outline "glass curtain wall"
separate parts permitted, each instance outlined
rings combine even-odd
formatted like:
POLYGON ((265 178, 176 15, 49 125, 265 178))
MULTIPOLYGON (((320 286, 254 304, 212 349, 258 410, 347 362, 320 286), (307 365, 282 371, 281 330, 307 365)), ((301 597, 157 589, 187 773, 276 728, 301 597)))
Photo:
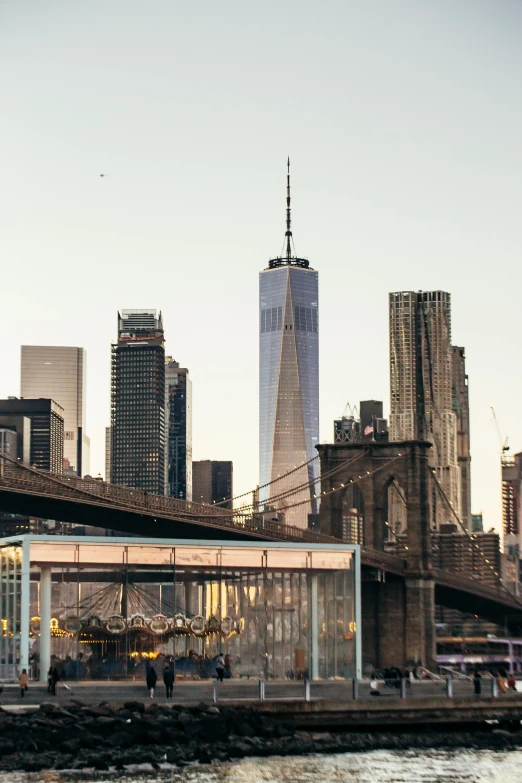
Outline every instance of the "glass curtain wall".
POLYGON ((20 546, 6 546, 0 548, 0 680, 10 680, 18 678, 20 658, 21 594, 22 550, 20 546))
MULTIPOLYGON (((167 660, 172 662, 178 677, 207 678, 215 675, 215 657, 222 652, 226 657, 227 677, 251 676, 278 679, 353 677, 356 672, 357 609, 355 547, 260 546, 190 545, 180 542, 158 545, 126 543, 71 543, 71 539, 55 540, 51 543, 31 539, 29 659, 34 677, 40 676, 40 668, 55 664, 65 679, 143 678, 152 662, 160 673, 167 660), (50 656, 42 639, 42 619, 50 621, 50 656), (50 606, 44 604, 50 592, 50 606)), ((19 579, 21 546, 0 547, 2 628, 19 629, 20 599, 19 579)), ((20 659, 19 635, 2 636, 2 663, 16 664, 20 659)))

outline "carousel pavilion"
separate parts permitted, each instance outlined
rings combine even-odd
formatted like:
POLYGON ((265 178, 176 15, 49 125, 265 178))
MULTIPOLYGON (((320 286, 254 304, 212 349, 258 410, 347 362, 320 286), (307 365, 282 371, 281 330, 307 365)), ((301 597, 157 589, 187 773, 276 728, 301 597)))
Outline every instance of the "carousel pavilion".
POLYGON ((27 535, 0 539, 0 679, 15 679, 23 666, 44 682, 50 665, 60 666, 66 678, 112 679, 143 676, 147 660, 168 657, 174 661, 177 675, 189 677, 211 676, 211 661, 219 653, 226 655, 231 676, 249 675, 277 679, 305 677, 317 679, 361 677, 360 594, 360 547, 350 544, 308 544, 127 538, 35 536, 27 535))

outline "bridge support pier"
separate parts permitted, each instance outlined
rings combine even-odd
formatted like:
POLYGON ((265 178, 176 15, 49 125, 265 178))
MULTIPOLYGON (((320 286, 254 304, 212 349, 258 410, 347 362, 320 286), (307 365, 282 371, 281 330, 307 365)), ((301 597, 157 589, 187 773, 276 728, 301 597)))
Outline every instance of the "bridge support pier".
POLYGON ((362 582, 362 613, 363 663, 378 668, 419 664, 431 669, 435 666, 434 584, 432 580, 420 579, 405 579, 389 577, 386 582, 362 582))

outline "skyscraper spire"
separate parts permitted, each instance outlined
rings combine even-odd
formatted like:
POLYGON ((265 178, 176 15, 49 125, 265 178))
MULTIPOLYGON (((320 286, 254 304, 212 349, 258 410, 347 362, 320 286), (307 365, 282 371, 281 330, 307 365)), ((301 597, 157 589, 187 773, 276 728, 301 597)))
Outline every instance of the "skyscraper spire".
POLYGON ((286 225, 286 257, 288 262, 290 262, 291 256, 291 240, 292 236, 291 225, 291 210, 290 203, 291 205, 290 182, 290 161, 288 156, 287 165, 287 196, 286 225))

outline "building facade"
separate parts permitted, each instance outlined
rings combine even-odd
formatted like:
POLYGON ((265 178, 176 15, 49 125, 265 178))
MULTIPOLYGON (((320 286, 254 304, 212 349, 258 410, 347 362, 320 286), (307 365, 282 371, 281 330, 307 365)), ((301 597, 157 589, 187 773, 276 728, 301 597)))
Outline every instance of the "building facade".
POLYGON ((54 400, 62 407, 64 420, 64 472, 80 476, 90 473, 90 442, 86 432, 86 352, 84 348, 55 346, 21 346, 21 398, 46 398, 54 400))
POLYGON ((284 512, 286 523, 304 528, 308 526, 308 514, 317 512, 317 501, 314 496, 319 494, 317 484, 319 470, 316 450, 319 434, 319 330, 318 307, 318 273, 310 267, 308 260, 295 256, 290 225, 290 177, 288 173, 287 182, 287 211, 286 254, 269 261, 268 267, 260 273, 259 325, 260 339, 259 391, 260 403, 259 442, 260 482, 260 501, 284 512), (297 485, 303 486, 299 492, 288 494, 297 485))
POLYGON ((465 348, 457 346, 452 346, 452 374, 453 408, 456 416, 457 436, 457 458, 460 476, 460 515, 467 531, 472 532, 471 495, 471 467, 469 400, 468 377, 465 366, 465 348))
POLYGON ((228 461, 202 460, 192 462, 192 501, 199 503, 211 504, 219 503, 222 508, 233 509, 233 463, 228 461))
POLYGON ((192 501, 192 383, 189 377, 188 369, 180 367, 178 362, 174 361, 170 356, 166 358, 165 375, 166 389, 165 393, 167 454, 166 458, 168 494, 172 497, 192 501))
POLYGON ((105 481, 110 484, 111 472, 111 426, 105 428, 105 481))
POLYGON ((156 494, 165 494, 166 473, 165 464, 166 435, 165 426, 165 361, 164 336, 161 312, 157 318, 155 310, 123 310, 118 315, 118 340, 112 346, 110 483, 136 488, 156 494))
MULTIPOLYGON (((457 425, 453 402, 451 336, 451 294, 442 291, 420 292, 407 291, 389 294, 390 352, 390 441, 425 440, 431 442, 430 462, 445 493, 456 515, 460 515, 460 475, 457 454, 457 425)), ((437 525, 454 519, 445 504, 438 503, 435 515, 437 525)))
POLYGON ((63 409, 54 400, 46 399, 24 399, 10 398, 6 400, 0 400, 0 423, 3 428, 12 430, 17 433, 17 441, 21 443, 22 452, 27 454, 27 429, 30 434, 29 459, 30 465, 35 468, 61 474, 63 470, 64 436, 64 420, 63 409), (31 423, 27 428, 27 419, 31 423))

